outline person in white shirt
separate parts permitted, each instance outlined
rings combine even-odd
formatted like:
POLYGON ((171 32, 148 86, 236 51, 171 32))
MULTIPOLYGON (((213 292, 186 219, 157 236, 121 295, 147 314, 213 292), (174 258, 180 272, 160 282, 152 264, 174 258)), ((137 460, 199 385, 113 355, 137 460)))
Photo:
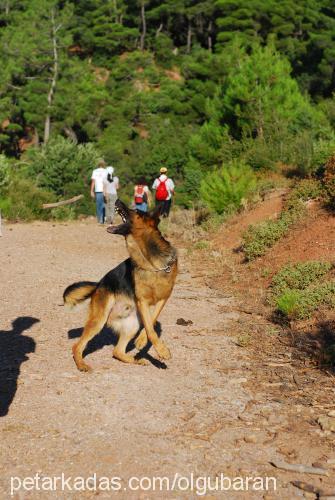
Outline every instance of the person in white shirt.
POLYGON ((172 202, 172 198, 174 194, 174 183, 167 175, 167 168, 163 166, 160 170, 160 177, 156 178, 152 186, 152 189, 155 190, 155 194, 156 206, 161 206, 161 213, 162 217, 168 217, 171 207, 172 202))
POLYGON ((119 187, 119 181, 118 177, 114 176, 114 168, 111 166, 107 166, 106 171, 107 175, 104 180, 104 186, 103 184, 104 189, 105 205, 105 210, 106 222, 112 225, 115 214, 115 203, 117 199, 117 191, 119 187))
POLYGON ((96 205, 96 211, 97 219, 99 224, 104 224, 104 181, 107 175, 106 168, 106 164, 104 160, 100 159, 97 164, 97 168, 93 170, 91 178, 91 198, 95 199, 96 205))

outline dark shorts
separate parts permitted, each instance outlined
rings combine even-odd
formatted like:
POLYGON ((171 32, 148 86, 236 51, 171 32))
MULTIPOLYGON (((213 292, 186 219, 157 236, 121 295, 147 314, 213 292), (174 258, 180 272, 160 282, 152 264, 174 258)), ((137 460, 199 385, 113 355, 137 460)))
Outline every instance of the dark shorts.
POLYGON ((156 202, 156 207, 160 206, 161 208, 161 216, 164 217, 168 217, 170 212, 171 207, 172 199, 168 199, 170 200, 155 200, 156 202))

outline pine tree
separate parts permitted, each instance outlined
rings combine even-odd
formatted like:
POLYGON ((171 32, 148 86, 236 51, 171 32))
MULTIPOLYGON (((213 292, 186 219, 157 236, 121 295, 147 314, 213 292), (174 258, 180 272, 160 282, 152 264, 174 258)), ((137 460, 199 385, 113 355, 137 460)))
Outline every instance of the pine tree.
POLYGON ((288 57, 294 72, 303 87, 309 90, 314 94, 321 94, 330 95, 334 87, 334 70, 332 62, 334 58, 335 17, 334 6, 332 0, 283 0, 279 2, 275 0, 251 0, 247 2, 240 0, 217 0, 218 15, 216 21, 218 28, 217 40, 219 46, 224 46, 239 37, 245 47, 249 47, 256 41, 265 44, 271 39, 279 51, 288 57))
MULTIPOLYGON (((33 0, 26 5, 26 10, 13 14, 13 20, 4 33, 2 40, 4 51, 3 58, 7 80, 6 84, 11 94, 11 102, 15 101, 23 114, 23 122, 35 127, 40 136, 44 136, 44 142, 48 141, 50 134, 50 128, 52 119, 54 100, 62 65, 64 60, 64 49, 70 43, 71 39, 67 32, 68 23, 71 16, 71 9, 67 4, 62 10, 58 9, 56 0, 33 0)), ((16 119, 13 110, 10 117, 16 119)))
POLYGON ((256 178, 250 167, 243 164, 232 163, 221 166, 221 169, 208 173, 206 177, 201 181, 200 192, 201 199, 212 209, 219 214, 228 213, 237 209, 241 206, 243 200, 255 189, 256 183, 256 178))
POLYGON ((227 77, 222 89, 222 101, 224 110, 224 117, 228 122, 235 137, 240 138, 244 135, 252 137, 267 138, 275 126, 282 128, 288 127, 289 131, 294 134, 301 130, 314 129, 316 133, 320 132, 323 125, 327 126, 323 114, 313 108, 307 98, 302 95, 295 80, 290 75, 291 70, 290 65, 286 59, 278 54, 271 46, 263 48, 258 45, 254 46, 250 55, 242 52, 237 66, 227 77))
POLYGON ((110 57, 135 48, 135 41, 138 37, 139 33, 138 27, 131 22, 129 25, 128 7, 132 7, 132 3, 121 0, 85 0, 75 2, 75 8, 74 12, 76 21, 73 25, 72 30, 74 41, 85 52, 91 55, 93 54, 95 62, 101 64, 105 64, 110 57))

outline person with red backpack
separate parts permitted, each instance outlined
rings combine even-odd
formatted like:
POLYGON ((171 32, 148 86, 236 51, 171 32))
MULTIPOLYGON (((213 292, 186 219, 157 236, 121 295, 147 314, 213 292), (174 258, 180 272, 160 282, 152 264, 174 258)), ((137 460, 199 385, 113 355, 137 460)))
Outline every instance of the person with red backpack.
POLYGON ((155 191, 155 196, 156 206, 161 206, 161 217, 168 217, 171 208, 172 198, 174 194, 174 189, 175 187, 172 179, 168 178, 167 173, 167 168, 163 166, 160 170, 160 176, 157 178, 155 180, 152 187, 155 191))
POLYGON ((147 212, 151 202, 151 195, 148 187, 144 177, 140 177, 134 189, 134 198, 135 208, 144 212, 147 212))

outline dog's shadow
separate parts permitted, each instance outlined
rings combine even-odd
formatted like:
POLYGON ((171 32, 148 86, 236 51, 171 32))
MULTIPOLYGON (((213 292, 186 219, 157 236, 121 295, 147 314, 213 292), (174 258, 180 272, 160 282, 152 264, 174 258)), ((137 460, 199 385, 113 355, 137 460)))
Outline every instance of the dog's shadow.
MULTIPOLYGON (((115 346, 117 342, 118 338, 112 329, 106 326, 88 343, 82 356, 84 357, 105 347, 110 345, 115 346)), ((149 341, 148 344, 140 351, 136 357, 144 358, 148 360, 153 365, 158 368, 163 369, 167 368, 166 364, 158 360, 152 356, 148 352, 151 347, 151 343, 149 341)), ((83 327, 79 328, 72 329, 68 331, 68 338, 71 339, 79 338, 82 334, 83 330, 83 327)), ((155 330, 158 336, 160 337, 162 333, 161 323, 157 322, 155 326, 155 330)), ((127 346, 127 352, 131 351, 136 347, 133 339, 127 346)))

